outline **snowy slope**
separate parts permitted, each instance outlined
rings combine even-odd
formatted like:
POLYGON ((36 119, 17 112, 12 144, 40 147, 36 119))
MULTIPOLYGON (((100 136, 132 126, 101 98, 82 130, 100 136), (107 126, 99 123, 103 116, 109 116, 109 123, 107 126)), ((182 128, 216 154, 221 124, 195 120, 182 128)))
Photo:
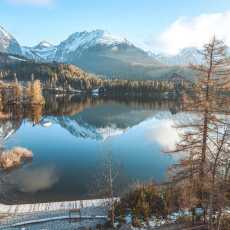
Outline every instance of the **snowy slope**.
POLYGON ((21 49, 19 44, 16 39, 1 26, 0 27, 0 52, 2 52, 14 54, 21 54, 21 49))
POLYGON ((69 36, 65 41, 61 42, 58 48, 56 56, 56 59, 60 61, 64 61, 67 54, 74 52, 76 52, 77 56, 80 56, 83 51, 88 49, 97 45, 110 46, 115 46, 119 44, 130 44, 131 46, 131 43, 127 41, 127 39, 119 37, 117 37, 113 35, 108 32, 101 30, 95 30, 90 32, 86 31, 81 32, 77 32, 69 36))
POLYGON ((57 48, 57 47, 53 45, 48 42, 44 41, 42 41, 37 45, 33 47, 22 47, 22 54, 27 57, 27 58, 32 59, 36 61, 52 62, 54 60, 57 48))

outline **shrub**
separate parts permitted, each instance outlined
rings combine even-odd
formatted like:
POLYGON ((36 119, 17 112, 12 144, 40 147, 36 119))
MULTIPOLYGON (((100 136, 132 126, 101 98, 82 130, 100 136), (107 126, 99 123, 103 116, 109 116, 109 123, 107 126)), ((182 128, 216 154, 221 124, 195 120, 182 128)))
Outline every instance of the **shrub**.
POLYGON ((220 230, 229 230, 230 228, 230 216, 228 215, 224 215, 221 219, 221 221, 220 230))
POLYGON ((125 216, 127 212, 131 212, 133 218, 140 218, 146 221, 148 221, 149 217, 153 216, 153 215, 157 217, 165 216, 166 215, 164 202, 160 194, 155 185, 151 183, 152 184, 140 185, 137 186, 122 198, 121 199, 116 205, 116 216, 125 216))

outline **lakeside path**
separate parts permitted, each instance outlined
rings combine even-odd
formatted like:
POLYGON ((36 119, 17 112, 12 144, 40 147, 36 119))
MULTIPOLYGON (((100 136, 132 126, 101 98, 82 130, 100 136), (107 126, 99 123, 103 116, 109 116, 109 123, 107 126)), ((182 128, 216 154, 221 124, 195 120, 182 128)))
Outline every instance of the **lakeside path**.
POLYGON ((54 202, 46 203, 26 204, 10 205, 0 204, 0 229, 10 229, 11 227, 30 226, 37 224, 48 223, 60 221, 64 224, 71 220, 77 220, 81 221, 77 224, 83 224, 86 222, 88 222, 95 225, 103 222, 107 219, 108 207, 108 203, 109 199, 95 199, 93 200, 82 200, 74 201, 54 202))
POLYGON ((22 204, 10 205, 0 204, 0 215, 6 215, 4 214, 11 215, 17 215, 29 213, 42 212, 63 211, 67 211, 74 210, 91 207, 98 207, 105 206, 105 205, 108 201, 108 199, 96 199, 92 200, 85 200, 57 202, 44 203, 26 204, 22 204))

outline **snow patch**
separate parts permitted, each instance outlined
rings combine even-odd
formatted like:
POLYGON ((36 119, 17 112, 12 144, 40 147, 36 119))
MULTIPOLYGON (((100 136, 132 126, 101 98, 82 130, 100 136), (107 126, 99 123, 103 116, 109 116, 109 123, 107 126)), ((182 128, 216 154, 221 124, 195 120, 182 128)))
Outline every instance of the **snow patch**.
POLYGON ((46 41, 41 41, 36 47, 35 45, 35 49, 37 47, 38 48, 39 47, 43 48, 42 47, 46 48, 55 46, 50 43, 46 41))
POLYGON ((9 58, 14 60, 21 61, 25 62, 27 60, 13 56, 10 55, 9 58))

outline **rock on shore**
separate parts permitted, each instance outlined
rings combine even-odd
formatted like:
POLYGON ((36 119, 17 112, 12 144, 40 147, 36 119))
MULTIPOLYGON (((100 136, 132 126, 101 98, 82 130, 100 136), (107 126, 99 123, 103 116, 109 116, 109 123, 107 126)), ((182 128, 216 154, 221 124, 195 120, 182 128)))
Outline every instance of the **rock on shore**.
POLYGON ((8 169, 14 167, 15 167, 21 164, 23 160, 30 159, 34 158, 33 157, 33 153, 29 150, 25 148, 19 147, 12 148, 14 149, 4 151, 0 156, 0 166, 4 169, 8 169))

